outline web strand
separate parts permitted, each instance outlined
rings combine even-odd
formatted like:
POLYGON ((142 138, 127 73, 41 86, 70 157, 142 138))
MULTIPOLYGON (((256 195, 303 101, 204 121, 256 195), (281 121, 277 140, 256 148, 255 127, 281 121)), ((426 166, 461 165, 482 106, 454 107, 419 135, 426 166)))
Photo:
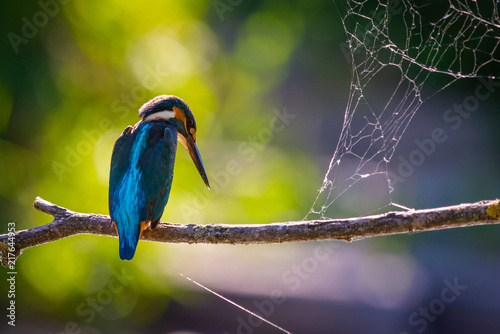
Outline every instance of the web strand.
POLYGON ((305 219, 331 218, 332 206, 349 191, 378 176, 385 179, 386 203, 376 203, 374 207, 393 206, 401 209, 405 206, 393 202, 392 197, 394 186, 389 165, 400 141, 414 116, 424 102, 455 82, 465 78, 497 78, 494 74, 500 64, 500 33, 499 4, 496 0, 474 1, 453 0, 436 2, 400 0, 369 0, 361 1, 334 2, 340 15, 347 39, 345 47, 349 50, 352 78, 340 137, 318 195, 305 219))
POLYGON ((191 282, 220 298, 225 301, 257 318, 278 329, 285 333, 292 334, 292 333, 273 323, 253 312, 243 307, 236 303, 204 286, 201 284, 184 275, 180 273, 178 274, 191 282))

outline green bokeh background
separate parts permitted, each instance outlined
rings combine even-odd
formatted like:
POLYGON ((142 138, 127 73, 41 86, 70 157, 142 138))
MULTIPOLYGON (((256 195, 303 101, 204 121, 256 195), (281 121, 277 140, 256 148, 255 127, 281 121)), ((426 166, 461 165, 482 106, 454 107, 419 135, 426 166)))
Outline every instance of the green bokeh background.
MULTIPOLYGON (((184 99, 193 111, 198 125, 197 141, 213 188, 208 193, 188 154, 181 146, 177 155, 172 192, 162 221, 203 224, 210 223, 243 224, 301 220, 309 211, 336 145, 350 82, 350 68, 339 46, 346 38, 334 3, 301 1, 206 2, 190 1, 107 2, 74 0, 63 4, 47 1, 53 14, 25 42, 13 47, 6 35, 11 32, 21 35, 26 18, 31 23, 44 7, 36 2, 3 5, 0 86, 0 206, 3 234, 12 220, 19 230, 50 223, 50 217, 30 208, 36 195, 75 211, 107 214, 108 173, 113 143, 126 126, 138 121, 137 110, 144 102, 160 94, 174 94, 184 99), (295 117, 282 130, 270 133, 270 123, 284 109, 295 117)), ((224 253, 233 253, 231 270, 246 273, 266 286, 280 284, 280 276, 266 277, 264 264, 305 258, 316 243, 266 246, 190 246, 141 242, 133 262, 125 263, 118 259, 118 242, 114 238, 83 235, 69 238, 26 250, 17 263, 16 294, 18 328, 9 328, 2 319, 0 327, 11 332, 56 333, 77 331, 96 333, 122 332, 126 333, 192 331, 217 333, 237 331, 236 316, 245 316, 178 277, 177 272, 198 273, 202 282, 221 269, 210 261, 224 261, 224 253), (80 304, 107 288, 116 273, 125 270, 133 279, 91 320, 77 311, 80 304), (195 270, 202 262, 209 262, 202 274, 195 270), (227 311, 227 317, 210 315, 227 311)), ((468 140, 457 133, 408 180, 396 190, 396 200, 410 207, 423 208, 498 197, 499 137, 495 98, 486 101, 463 130, 468 140)), ((433 256, 414 250, 426 245, 429 250, 443 243, 460 248, 472 259, 487 256, 497 260, 499 229, 490 227, 421 235, 384 238, 351 246, 363 257, 368 253, 397 254, 426 268, 433 256)), ((477 82, 456 85, 451 93, 417 115, 401 145, 400 152, 410 151, 413 140, 430 132, 429 122, 438 121, 442 111, 474 90, 477 82)), ((322 332, 329 321, 304 313, 321 298, 312 297, 304 302, 296 297, 273 318, 287 329, 309 328, 311 332, 322 332), (302 313, 299 326, 292 320, 302 313)), ((366 213, 364 199, 344 197, 336 213, 343 216, 366 213)), ((350 302, 354 310, 344 318, 374 317, 385 323, 387 312, 373 313, 359 300, 350 302)), ((407 326, 407 317, 416 308, 410 302, 390 316, 399 327, 389 328, 394 332, 407 326)), ((250 291, 228 290, 228 294, 252 308, 250 291)), ((439 285, 448 274, 439 274, 427 286, 439 285)), ((345 304, 322 305, 328 320, 331 309, 345 304)), ((342 332, 357 331, 336 321, 342 332)), ((256 332, 278 332, 263 325, 256 332)), ((330 284, 324 276, 317 284, 330 284)), ((474 305, 464 301, 464 311, 474 305)), ((7 285, 0 298, 5 301, 7 285)), ((452 250, 435 251, 452 255, 452 250)), ((481 274, 471 284, 481 282, 481 274)))

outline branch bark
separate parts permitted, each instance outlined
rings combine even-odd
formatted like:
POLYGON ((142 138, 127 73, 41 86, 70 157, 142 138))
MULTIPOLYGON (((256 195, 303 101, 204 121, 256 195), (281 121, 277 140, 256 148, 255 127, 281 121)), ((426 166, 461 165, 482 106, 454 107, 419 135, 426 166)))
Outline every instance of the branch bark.
MULTIPOLYGON (((356 218, 318 220, 252 225, 224 225, 220 224, 198 225, 190 224, 186 225, 161 223, 153 230, 145 230, 140 239, 151 241, 177 243, 244 244, 275 243, 332 239, 351 241, 364 238, 422 231, 428 231, 470 226, 500 223, 500 199, 432 209, 401 211, 356 218)), ((35 209, 53 216, 55 220, 48 224, 9 234, 0 235, 0 248, 3 266, 7 266, 10 260, 17 259, 24 249, 79 234, 94 234, 118 237, 109 216, 74 212, 37 197, 33 204, 35 209)))

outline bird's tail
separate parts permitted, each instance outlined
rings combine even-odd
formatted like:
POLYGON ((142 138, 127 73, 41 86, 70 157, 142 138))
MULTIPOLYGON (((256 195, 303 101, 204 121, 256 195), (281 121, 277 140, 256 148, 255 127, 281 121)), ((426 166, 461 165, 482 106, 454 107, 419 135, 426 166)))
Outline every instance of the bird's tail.
POLYGON ((140 233, 140 229, 139 224, 127 225, 129 224, 116 224, 119 237, 119 255, 122 260, 130 260, 134 257, 139 239, 140 233))

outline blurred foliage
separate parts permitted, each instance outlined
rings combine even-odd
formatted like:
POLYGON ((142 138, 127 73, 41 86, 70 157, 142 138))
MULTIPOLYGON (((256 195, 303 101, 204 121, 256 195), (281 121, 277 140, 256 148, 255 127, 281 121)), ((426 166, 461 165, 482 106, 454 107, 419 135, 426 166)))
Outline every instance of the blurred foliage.
MULTIPOLYGON (((301 7, 311 6, 305 3, 295 7, 273 2, 244 4, 220 15, 212 2, 151 1, 144 3, 70 1, 65 4, 48 1, 48 9, 35 3, 3 6, 4 35, 11 31, 23 37, 24 17, 32 24, 40 11, 50 14, 46 22, 35 27, 34 36, 14 46, 4 40, 0 46, 5 57, 0 79, 0 163, 4 177, 0 185, 2 221, 15 221, 18 230, 48 223, 50 218, 29 208, 36 195, 79 212, 107 213, 108 172, 113 144, 125 127, 138 121, 137 110, 144 102, 160 94, 173 94, 185 99, 193 111, 198 123, 198 144, 213 187, 211 193, 206 190, 187 153, 182 149, 178 152, 172 193, 163 220, 179 223, 261 223, 301 219, 307 211, 317 186, 309 179, 321 177, 319 168, 301 151, 287 145, 287 137, 295 136, 285 126, 281 132, 272 132, 270 123, 285 106, 277 93, 289 74, 292 55, 301 44, 304 30, 304 18, 300 15, 301 7)), ((23 287, 23 298, 36 295, 44 306, 31 305, 35 309, 66 318, 65 302, 98 290, 110 279, 98 276, 100 270, 109 275, 109 267, 123 266, 117 255, 117 239, 78 236, 26 251, 18 266, 18 285, 23 287)), ((135 260, 125 267, 136 278, 132 291, 144 296, 160 293, 172 294, 167 271, 150 270, 170 261, 169 245, 141 242, 135 260)), ((117 313, 128 314, 132 305, 126 309, 115 308, 117 313)), ((167 303, 154 309, 160 315, 167 303)), ((34 310, 23 309, 28 314, 34 310)))

